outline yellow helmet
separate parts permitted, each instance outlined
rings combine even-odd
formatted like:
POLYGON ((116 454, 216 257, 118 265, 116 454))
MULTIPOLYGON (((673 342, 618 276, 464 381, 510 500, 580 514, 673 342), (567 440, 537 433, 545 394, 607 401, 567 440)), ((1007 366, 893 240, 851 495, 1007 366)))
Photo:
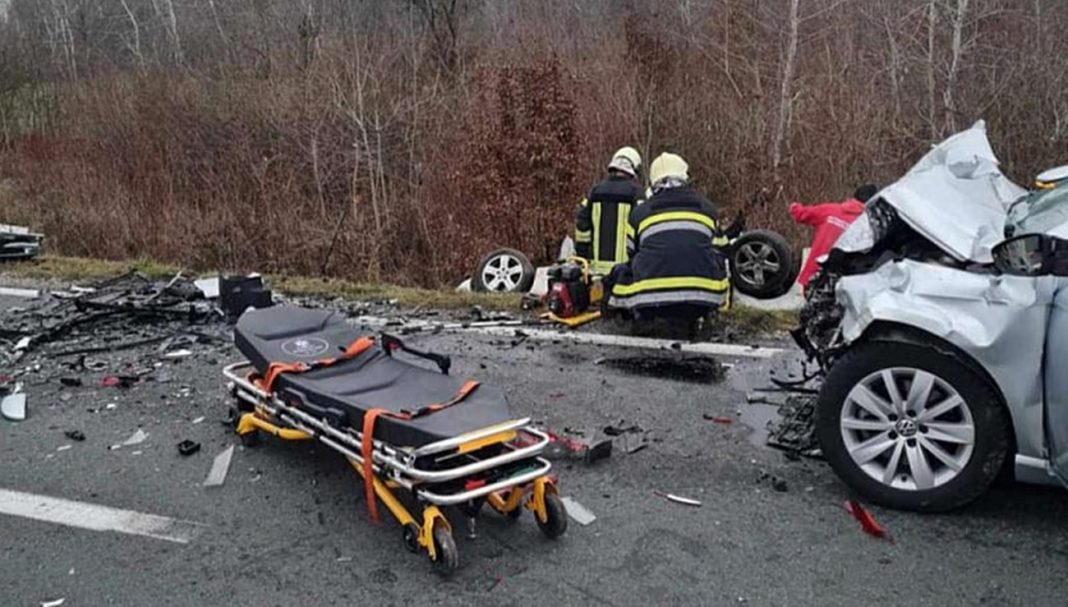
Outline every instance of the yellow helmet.
POLYGON ((641 158, 639 153, 634 147, 626 146, 616 151, 613 156, 607 168, 611 170, 617 170, 628 174, 636 178, 641 166, 641 158))
POLYGON ((654 185, 666 178, 673 177, 685 181, 689 181, 688 170, 688 165, 683 158, 675 154, 669 153, 663 153, 654 160, 650 168, 650 183, 654 185))

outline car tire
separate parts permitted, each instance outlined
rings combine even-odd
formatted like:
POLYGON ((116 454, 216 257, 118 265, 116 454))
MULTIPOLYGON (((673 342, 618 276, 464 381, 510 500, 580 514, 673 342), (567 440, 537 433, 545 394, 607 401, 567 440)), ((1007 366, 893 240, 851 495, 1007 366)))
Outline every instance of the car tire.
POLYGON ((983 494, 997 477, 1010 450, 1012 425, 1006 410, 993 388, 970 364, 934 341, 921 345, 905 341, 873 340, 859 343, 835 362, 821 387, 816 417, 816 433, 826 460, 841 479, 865 499, 890 508, 923 512, 945 511, 960 508, 983 494), (894 401, 887 387, 887 374, 900 395, 901 408, 884 408, 894 401), (872 407, 884 413, 897 409, 902 415, 887 414, 883 420, 871 412, 872 407), (922 386, 931 385, 924 398, 922 386), (870 393, 882 401, 872 401, 870 393), (913 399, 913 386, 918 386, 913 399), (930 447, 933 443, 941 453, 930 447))
POLYGON ((732 284, 737 291, 754 298, 767 299, 778 297, 788 292, 797 278, 800 269, 793 249, 782 235, 768 230, 753 230, 742 234, 732 244, 730 250, 730 261, 732 284))
POLYGON ((529 258, 519 251, 508 248, 499 248, 489 253, 481 259, 471 277, 471 289, 480 292, 517 292, 524 293, 529 291, 535 278, 535 269, 529 258))

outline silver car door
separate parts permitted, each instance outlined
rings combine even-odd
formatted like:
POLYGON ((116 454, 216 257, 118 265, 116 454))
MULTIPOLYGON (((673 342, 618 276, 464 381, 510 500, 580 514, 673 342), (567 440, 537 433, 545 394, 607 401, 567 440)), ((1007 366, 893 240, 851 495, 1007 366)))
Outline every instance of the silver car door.
POLYGON ((1059 278, 1059 287, 1055 295, 1050 315, 1044 364, 1046 437, 1053 469, 1062 482, 1068 485, 1068 375, 1066 371, 1068 363, 1068 279, 1059 278))

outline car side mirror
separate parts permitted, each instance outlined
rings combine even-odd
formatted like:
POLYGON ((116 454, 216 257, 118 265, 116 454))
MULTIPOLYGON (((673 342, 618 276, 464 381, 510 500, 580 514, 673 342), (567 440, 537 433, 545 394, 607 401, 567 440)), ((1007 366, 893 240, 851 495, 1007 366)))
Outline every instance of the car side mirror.
POLYGON ((992 252, 995 267, 1001 272, 1010 275, 1033 276, 1049 275, 1068 276, 1068 241, 1042 234, 1025 234, 1008 239, 995 246, 992 252))

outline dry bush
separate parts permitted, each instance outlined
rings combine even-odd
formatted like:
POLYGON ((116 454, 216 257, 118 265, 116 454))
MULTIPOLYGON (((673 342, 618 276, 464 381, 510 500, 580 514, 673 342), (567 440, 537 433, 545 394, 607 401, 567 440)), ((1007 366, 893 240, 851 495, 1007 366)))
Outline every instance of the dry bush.
POLYGON ((800 243, 807 235, 788 221, 787 201, 842 199, 861 181, 887 182, 897 177, 936 140, 983 117, 1008 173, 1022 184, 1040 169, 1062 162, 1068 131, 1068 74, 1061 64, 1067 51, 1068 2, 961 0, 806 0, 791 23, 790 0, 583 0, 422 0, 392 3, 263 0, 255 3, 125 0, 133 16, 116 0, 58 3, 46 12, 33 0, 14 0, 8 19, 0 19, 0 177, 21 194, 0 204, 0 221, 21 221, 46 232, 54 251, 111 258, 149 257, 193 268, 260 269, 425 285, 456 282, 489 248, 517 247, 541 261, 549 260, 569 228, 573 208, 618 146, 634 144, 648 161, 665 150, 687 157, 695 180, 726 217, 744 211, 751 225, 782 230, 800 243), (175 20, 152 7, 173 5, 175 20))

